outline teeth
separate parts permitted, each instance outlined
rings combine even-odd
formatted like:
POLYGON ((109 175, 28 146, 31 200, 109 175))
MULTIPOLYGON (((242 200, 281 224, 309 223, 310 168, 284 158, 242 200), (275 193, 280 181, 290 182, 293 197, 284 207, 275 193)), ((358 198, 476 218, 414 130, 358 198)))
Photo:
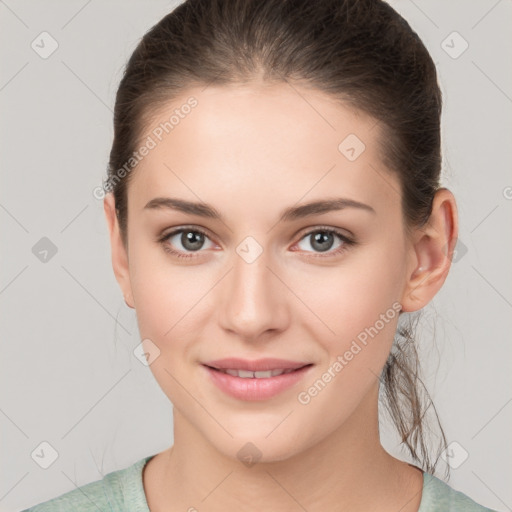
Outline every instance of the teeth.
POLYGON ((272 371, 270 370, 266 371, 258 371, 254 372, 255 379, 256 378, 270 378, 272 375, 272 371))
POLYGON ((294 369, 278 369, 263 371, 256 371, 254 372, 245 370, 229 369, 220 369, 220 371, 227 374, 235 377, 246 378, 268 378, 276 376, 294 371, 294 369))

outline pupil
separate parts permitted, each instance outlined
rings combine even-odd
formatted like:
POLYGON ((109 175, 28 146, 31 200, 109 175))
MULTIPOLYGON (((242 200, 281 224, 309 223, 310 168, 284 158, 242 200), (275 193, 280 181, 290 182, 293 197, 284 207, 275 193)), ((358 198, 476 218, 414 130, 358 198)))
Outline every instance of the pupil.
POLYGON ((182 238, 181 242, 183 246, 188 250, 194 251, 200 249, 203 243, 203 234, 196 232, 191 231, 182 233, 182 238))
POLYGON ((312 245, 315 246, 315 244, 320 244, 316 247, 320 251, 324 251, 329 250, 332 246, 333 241, 332 240, 332 233, 321 232, 317 232, 313 237, 314 241, 312 245), (329 241, 331 238, 330 243, 325 244, 326 241, 329 241))

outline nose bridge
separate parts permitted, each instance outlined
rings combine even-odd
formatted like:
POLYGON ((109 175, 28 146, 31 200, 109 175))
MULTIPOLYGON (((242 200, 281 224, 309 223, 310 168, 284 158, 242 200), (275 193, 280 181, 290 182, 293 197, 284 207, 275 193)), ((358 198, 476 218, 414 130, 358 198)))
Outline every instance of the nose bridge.
POLYGON ((266 266, 272 267, 270 253, 253 236, 248 236, 236 247, 233 256, 233 268, 228 281, 229 285, 225 289, 225 295, 222 299, 223 307, 222 320, 223 326, 249 339, 257 337, 261 333, 269 329, 281 329, 283 325, 285 309, 284 298, 279 288, 280 282, 266 266))

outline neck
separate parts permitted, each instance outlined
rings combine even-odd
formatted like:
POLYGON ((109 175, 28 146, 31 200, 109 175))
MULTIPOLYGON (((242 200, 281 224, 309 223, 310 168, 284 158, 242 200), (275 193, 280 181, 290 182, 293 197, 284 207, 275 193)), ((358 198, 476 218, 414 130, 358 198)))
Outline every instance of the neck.
POLYGON ((364 404, 340 428, 309 448, 285 460, 269 462, 259 462, 248 467, 237 460, 222 454, 175 409, 174 414, 174 446, 156 456, 148 463, 144 478, 148 503, 152 512, 176 510, 200 510, 207 507, 211 512, 260 509, 262 503, 268 510, 296 511, 301 508, 310 512, 329 510, 356 512, 366 510, 417 512, 421 498, 423 479, 421 471, 394 458, 383 449, 379 440, 377 408, 378 388, 374 388, 367 401, 373 404, 370 415, 364 404))

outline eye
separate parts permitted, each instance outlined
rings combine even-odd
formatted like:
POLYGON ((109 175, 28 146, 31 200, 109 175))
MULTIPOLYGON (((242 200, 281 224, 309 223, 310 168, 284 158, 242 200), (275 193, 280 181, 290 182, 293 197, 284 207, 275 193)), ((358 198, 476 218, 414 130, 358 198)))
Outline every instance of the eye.
MULTIPOLYGON (((211 241, 206 232, 201 229, 194 227, 181 227, 170 232, 162 236, 158 241, 163 247, 165 251, 179 258, 192 258, 198 256, 193 253, 199 253, 204 247, 206 239, 211 241)), ((328 228, 320 227, 305 234, 301 239, 297 245, 300 245, 305 240, 309 240, 311 245, 316 253, 313 257, 332 257, 340 254, 347 250, 349 246, 355 245, 357 243, 341 232, 333 228, 328 228), (339 242, 334 251, 331 251, 337 237, 339 242), (326 253, 325 256, 321 253, 326 253)), ((309 251, 300 246, 301 250, 309 251)))
POLYGON ((193 254, 185 254, 188 252, 200 252, 204 245, 205 239, 209 239, 208 235, 203 231, 197 228, 188 228, 184 227, 170 232, 166 234, 158 240, 163 246, 164 250, 180 258, 190 258, 196 256, 193 254), (178 251, 172 248, 178 246, 178 251))
MULTIPOLYGON (((340 254, 349 248, 348 247, 355 244, 355 241, 351 239, 338 230, 331 228, 325 228, 321 227, 307 233, 301 240, 298 245, 305 240, 309 240, 309 245, 314 248, 314 252, 321 253, 327 253, 326 256, 317 253, 314 257, 318 256, 322 257, 329 257, 340 254), (341 241, 335 246, 335 250, 331 251, 332 248, 335 243, 336 237, 341 241)), ((306 252, 312 252, 305 249, 301 247, 302 250, 306 250, 306 252)))

